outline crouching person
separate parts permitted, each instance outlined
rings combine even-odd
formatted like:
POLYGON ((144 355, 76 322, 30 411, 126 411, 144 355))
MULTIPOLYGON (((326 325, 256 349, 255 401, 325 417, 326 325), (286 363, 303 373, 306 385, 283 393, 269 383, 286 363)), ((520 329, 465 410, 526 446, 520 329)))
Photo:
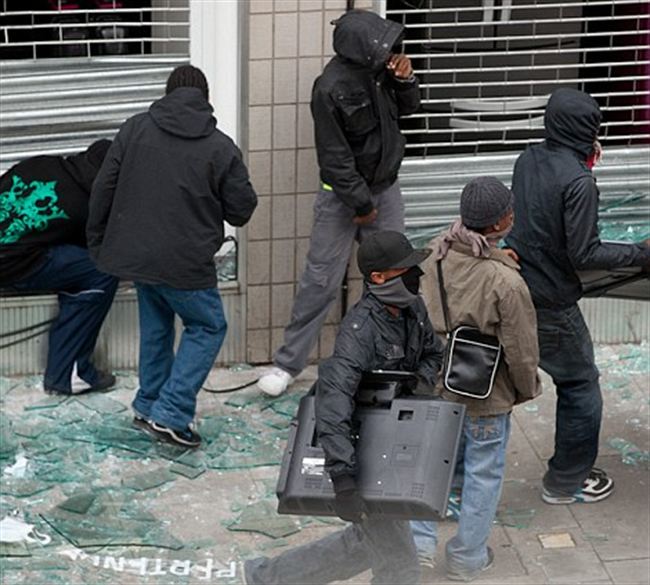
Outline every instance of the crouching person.
POLYGON ((426 249, 414 250, 404 235, 391 231, 380 231, 367 236, 359 248, 357 260, 365 281, 364 293, 360 301, 350 310, 342 323, 336 339, 333 355, 320 366, 316 392, 316 421, 318 437, 326 456, 326 468, 332 479, 335 495, 335 509, 340 518, 353 523, 344 529, 315 542, 298 547, 271 559, 263 557, 247 561, 244 566, 245 581, 250 584, 292 584, 325 583, 347 579, 372 568, 372 584, 414 584, 419 582, 419 567, 409 522, 367 517, 355 480, 357 470, 352 439, 352 417, 355 406, 355 394, 364 372, 377 369, 399 370, 416 372, 423 383, 434 386, 442 359, 442 343, 435 335, 418 291, 422 272, 418 266, 431 252, 426 249))
MULTIPOLYGON (((502 360, 497 370, 491 393, 484 399, 470 398, 441 389, 443 399, 464 403, 466 410, 456 471, 455 484, 462 483, 460 514, 457 533, 446 545, 447 576, 450 580, 471 581, 492 564, 494 554, 487 544, 500 496, 504 473, 506 449, 510 431, 510 416, 513 406, 534 398, 542 392, 537 372, 538 354, 535 310, 527 287, 519 273, 515 253, 497 248, 498 242, 507 235, 513 223, 512 192, 494 177, 480 177, 471 181, 463 190, 460 205, 461 217, 442 235, 430 243, 433 253, 423 266, 426 275, 422 282, 423 297, 436 332, 443 334, 447 331, 442 303, 441 285, 446 292, 450 329, 463 325, 476 327, 484 334, 496 336, 502 347, 502 360), (438 266, 442 268, 443 284, 439 281, 438 266)), ((411 524, 422 565, 432 561, 437 542, 436 523, 415 521, 411 524)))
POLYGON ((115 375, 101 370, 94 366, 93 356, 100 330, 112 304, 118 285, 118 279, 98 270, 87 249, 85 231, 91 187, 112 142, 103 139, 92 143, 85 151, 66 156, 56 155, 39 155, 22 160, 0 177, 0 286, 18 294, 29 293, 55 292, 58 297, 58 312, 49 329, 46 365, 43 380, 43 388, 46 393, 63 396, 111 389, 116 383, 115 375))

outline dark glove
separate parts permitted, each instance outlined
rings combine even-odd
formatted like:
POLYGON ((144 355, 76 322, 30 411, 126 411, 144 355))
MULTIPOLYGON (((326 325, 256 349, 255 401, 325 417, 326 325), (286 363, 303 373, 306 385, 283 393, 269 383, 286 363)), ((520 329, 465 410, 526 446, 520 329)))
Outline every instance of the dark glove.
POLYGON ((417 373, 417 382, 411 390, 412 394, 420 396, 426 396, 430 397, 436 395, 435 380, 432 384, 426 377, 417 373))
POLYGON ((360 522, 367 517, 365 510, 365 505, 357 488, 354 479, 350 476, 340 476, 332 479, 334 485, 335 497, 334 508, 337 515, 343 520, 356 523, 360 522))

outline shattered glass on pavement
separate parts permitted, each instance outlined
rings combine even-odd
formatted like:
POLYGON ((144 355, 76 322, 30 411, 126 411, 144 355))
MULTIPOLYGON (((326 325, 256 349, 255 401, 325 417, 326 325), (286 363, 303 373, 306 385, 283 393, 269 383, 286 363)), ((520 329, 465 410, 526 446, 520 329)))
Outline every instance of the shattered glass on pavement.
MULTIPOLYGON (((30 583, 71 585, 127 583, 154 585, 238 582, 233 562, 261 554, 272 554, 316 536, 315 530, 337 530, 343 523, 336 518, 278 516, 275 490, 278 469, 291 420, 311 383, 295 384, 289 392, 274 400, 262 395, 253 387, 224 395, 201 393, 196 428, 203 438, 202 448, 194 451, 152 441, 149 436, 132 427, 132 414, 128 406, 139 383, 133 372, 118 372, 118 389, 113 392, 51 400, 43 395, 38 377, 0 379, 0 400, 4 401, 0 421, 0 518, 15 515, 52 540, 47 544, 36 542, 0 543, 0 568, 3 585, 30 583), (310 530, 303 538, 300 532, 309 526, 310 530)), ((601 384, 607 402, 600 451, 611 458, 616 457, 636 474, 650 466, 644 433, 649 433, 647 384, 650 374, 650 346, 646 343, 596 347, 596 362, 603 373, 601 384), (608 424, 608 417, 616 417, 617 425, 608 424)), ((499 530, 535 531, 545 510, 537 509, 538 493, 532 501, 503 502, 496 520, 499 530)), ((227 389, 252 379, 258 372, 244 363, 216 373, 205 385, 227 389)), ((531 421, 550 415, 542 403, 533 402, 518 409, 531 421)), ((595 546, 607 538, 600 528, 591 528, 589 540, 595 546)), ((457 518, 460 502, 453 498, 449 508, 452 520, 457 518)))
POLYGON ((300 526, 298 521, 295 517, 278 515, 275 510, 276 505, 268 500, 264 500, 248 505, 240 514, 236 520, 228 525, 228 530, 235 531, 243 531, 258 532, 274 538, 278 538, 285 537, 300 531, 300 526))
MULTIPOLYGON (((239 538, 219 544, 211 537, 201 541, 178 537, 172 524, 161 519, 157 499, 166 493, 176 493, 179 482, 201 482, 206 486, 228 483, 228 474, 270 466, 269 474, 273 478, 255 503, 245 500, 226 522, 239 534, 259 534, 258 538, 279 542, 269 548, 287 546, 282 537, 299 532, 308 522, 277 514, 274 485, 290 422, 305 388, 273 402, 252 388, 216 398, 205 393, 205 400, 213 400, 213 407, 195 421, 204 443, 201 449, 192 451, 156 441, 132 426, 132 414, 128 405, 138 384, 134 373, 118 372, 118 388, 115 392, 65 397, 43 396, 39 378, 0 378, 0 394, 5 406, 0 416, 0 468, 2 472, 0 499, 2 515, 15 514, 52 539, 47 546, 34 542, 0 542, 0 568, 3 583, 114 583, 119 572, 138 574, 138 583, 183 583, 192 580, 230 582, 235 573, 228 560, 258 553, 239 544, 239 538), (30 399, 21 399, 29 384, 30 399)), ((247 363, 231 367, 232 376, 250 377, 256 373, 247 363)))

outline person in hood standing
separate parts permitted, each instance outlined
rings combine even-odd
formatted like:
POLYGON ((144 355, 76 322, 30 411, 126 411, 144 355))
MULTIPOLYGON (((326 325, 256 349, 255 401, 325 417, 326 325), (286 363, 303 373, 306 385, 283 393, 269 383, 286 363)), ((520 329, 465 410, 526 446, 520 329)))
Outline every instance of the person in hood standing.
POLYGON ((105 390, 116 384, 112 374, 98 370, 91 361, 99 331, 110 308, 118 285, 118 279, 98 271, 86 248, 85 226, 88 214, 88 202, 92 185, 110 145, 109 140, 99 140, 90 145, 84 152, 68 156, 35 156, 20 162, 0 177, 0 285, 18 293, 52 291, 58 294, 59 311, 49 330, 48 349, 43 385, 46 393, 68 395, 73 393, 73 371, 85 382, 75 393, 105 390))
POLYGON ((442 343, 434 332, 422 299, 418 294, 421 272, 418 266, 432 252, 427 249, 414 249, 403 234, 393 231, 379 231, 367 236, 358 249, 357 262, 365 281, 363 296, 348 312, 337 335, 333 355, 321 364, 315 390, 316 402, 315 411, 318 439, 325 453, 325 468, 331 478, 335 495, 334 508, 339 517, 353 524, 319 540, 288 551, 273 558, 262 557, 244 562, 244 582, 250 584, 281 585, 326 583, 349 579, 372 568, 372 584, 418 584, 420 571, 409 522, 368 516, 356 485, 357 465, 352 437, 352 418, 355 406, 355 396, 363 373, 379 369, 415 372, 425 388, 434 388, 442 360, 442 343))
POLYGON ((134 424, 163 440, 189 447, 197 447, 202 439, 190 426, 195 414, 197 395, 211 368, 225 337, 226 325, 213 258, 224 240, 224 220, 235 226, 244 226, 258 203, 239 150, 230 138, 218 130, 208 98, 208 84, 203 72, 189 64, 175 69, 168 78, 165 96, 152 104, 148 111, 130 118, 120 128, 93 187, 87 231, 90 252, 101 270, 135 282, 138 296, 140 330, 139 389, 132 405, 135 413, 134 424), (184 331, 174 356, 174 315, 182 319, 184 331))
POLYGON ((289 324, 285 330, 284 343, 274 354, 274 368, 258 382, 259 389, 273 397, 281 394, 305 366, 319 335, 321 327, 341 287, 354 241, 379 230, 404 231, 404 208, 396 177, 404 154, 405 139, 399 131, 398 116, 414 113, 419 108, 419 88, 409 60, 404 54, 396 54, 404 32, 403 25, 386 20, 371 12, 351 10, 337 20, 333 36, 334 56, 314 83, 311 104, 321 184, 314 206, 314 220, 306 265, 298 287, 289 324))
POLYGON ((553 92, 546 107, 545 118, 546 139, 543 143, 531 146, 519 157, 515 165, 513 179, 515 223, 506 243, 519 255, 522 275, 530 290, 537 316, 541 368, 551 375, 557 391, 555 450, 543 480, 542 500, 551 505, 601 501, 613 493, 614 482, 604 471, 595 467, 602 413, 602 401, 591 336, 576 301, 583 295, 578 270, 607 269, 628 266, 649 266, 650 250, 645 244, 618 245, 601 242, 597 225, 599 192, 591 169, 601 155, 597 138, 602 117, 599 106, 589 94, 563 87, 553 92))

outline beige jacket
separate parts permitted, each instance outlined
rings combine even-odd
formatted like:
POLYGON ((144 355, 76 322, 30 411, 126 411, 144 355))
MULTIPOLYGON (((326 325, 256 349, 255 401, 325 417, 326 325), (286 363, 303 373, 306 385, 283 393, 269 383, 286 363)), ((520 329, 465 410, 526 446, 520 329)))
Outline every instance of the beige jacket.
MULTIPOLYGON (((541 385, 537 370, 539 357, 538 350, 536 315, 528 289, 518 270, 517 264, 500 249, 491 249, 489 258, 475 258, 470 246, 454 242, 442 262, 443 272, 452 328, 463 324, 477 327, 483 333, 496 336, 502 345, 504 358, 499 367, 492 392, 489 397, 483 400, 463 397, 444 390, 440 380, 435 391, 445 399, 466 404, 466 413, 473 416, 492 415, 510 412, 514 405, 527 401, 541 394, 541 385)), ((439 291, 436 261, 433 254, 420 266, 425 273, 421 282, 422 293, 433 327, 442 338, 446 339, 445 325, 439 291)), ((434 238, 428 245, 436 250, 437 246, 434 238)))

